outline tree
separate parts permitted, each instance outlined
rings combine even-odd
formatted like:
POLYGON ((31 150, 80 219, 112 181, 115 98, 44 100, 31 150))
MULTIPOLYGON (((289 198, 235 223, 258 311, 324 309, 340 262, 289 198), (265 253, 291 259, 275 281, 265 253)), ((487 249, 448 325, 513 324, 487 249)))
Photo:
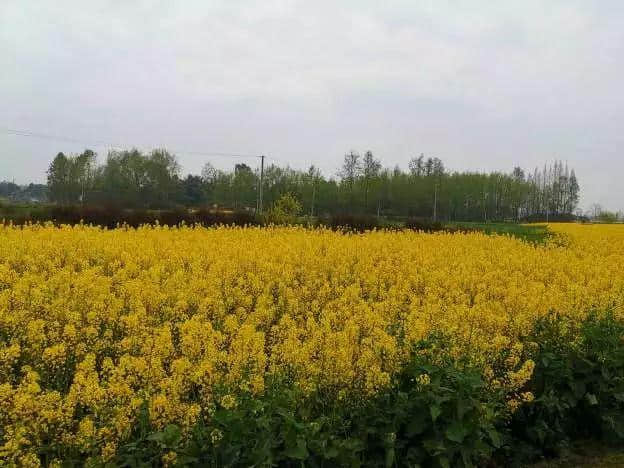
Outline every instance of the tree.
POLYGON ((20 190, 20 186, 12 182, 2 181, 0 184, 0 197, 4 197, 11 198, 15 196, 20 190))
POLYGON ((410 173, 413 177, 419 177, 423 175, 424 169, 424 154, 420 153, 422 154, 418 157, 413 157, 409 162, 408 166, 410 173))
POLYGON ((290 193, 285 193, 277 200, 275 202, 269 211, 266 215, 266 222, 274 224, 294 224, 302 210, 302 207, 298 200, 290 193))
POLYGON ((50 194, 50 199, 55 202, 63 204, 70 202, 70 171, 71 161, 66 157, 64 153, 59 152, 51 163, 47 171, 47 182, 50 194))
POLYGON ((258 178, 247 164, 241 163, 235 165, 233 181, 233 194, 234 208, 238 208, 242 206, 250 207, 255 205, 256 202, 258 178))
POLYGON ((615 212, 605 210, 601 210, 596 219, 598 221, 602 223, 614 223, 618 221, 618 214, 615 212))
POLYGON ((515 166, 511 174, 512 182, 509 193, 510 200, 515 220, 519 220, 521 216, 521 210, 523 202, 527 194, 525 179, 525 174, 522 168, 515 166))
POLYGON ((577 206, 579 201, 579 196, 580 188, 574 170, 572 170, 570 174, 568 189, 568 212, 573 212, 577 206))
POLYGON ((424 164, 424 175, 428 177, 432 175, 433 174, 433 170, 434 162, 432 158, 427 158, 427 159, 424 164))
POLYGON ((148 179, 146 189, 149 193, 153 205, 158 206, 167 206, 176 186, 178 179, 180 167, 175 156, 164 149, 158 149, 153 151, 145 160, 145 166, 148 179))
POLYGON ((116 204, 129 207, 139 207, 164 208, 169 207, 176 197, 181 183, 179 176, 179 165, 175 156, 164 149, 154 150, 147 156, 136 149, 116 151, 109 151, 105 164, 97 170, 96 182, 98 193, 98 197, 102 202, 116 204))
POLYGON ((339 174, 343 183, 347 184, 349 195, 349 207, 353 210, 354 192, 354 187, 361 170, 360 159, 360 154, 351 151, 345 155, 342 168, 339 174))
POLYGON ((441 159, 437 158, 433 158, 432 162, 432 166, 431 175, 433 175, 439 178, 440 177, 444 175, 445 169, 444 165, 441 159))
POLYGON ((201 173, 201 178, 205 184, 212 184, 216 181, 217 175, 217 171, 211 163, 208 162, 204 164, 201 173))
POLYGON ((364 181, 364 207, 365 211, 368 211, 368 196, 371 183, 379 177, 379 173, 382 166, 380 161, 375 159, 371 151, 367 151, 364 156, 362 166, 362 174, 364 181))
MULTIPOLYGON (((384 168, 369 150, 362 157, 352 150, 345 157, 337 178, 325 178, 314 165, 306 170, 297 170, 272 164, 265 168, 263 193, 267 206, 271 206, 287 193, 292 195, 306 213, 328 215, 340 213, 346 210, 372 212, 392 217, 433 217, 442 220, 460 221, 522 219, 540 220, 547 216, 573 215, 578 205, 580 187, 574 170, 558 160, 528 174, 519 166, 507 173, 448 172, 441 159, 422 155, 409 160, 409 172, 398 167, 384 168), (369 206, 372 199, 376 200, 376 206, 369 206)), ((110 203, 129 208, 166 208, 175 203, 193 206, 209 203, 224 207, 249 209, 256 205, 259 173, 246 164, 236 164, 232 170, 217 170, 208 162, 202 170, 201 176, 191 175, 180 178, 180 168, 174 155, 163 149, 146 154, 133 149, 125 151, 110 151, 103 165, 97 167, 94 152, 87 150, 76 156, 56 155, 47 171, 51 199, 59 203, 93 202, 110 203)), ((25 197, 23 188, 18 188, 19 197, 25 197)), ((44 189, 36 198, 46 198, 44 189)), ((7 183, 2 194, 10 191, 7 183)))
POLYGON ((595 203, 591 205, 590 209, 591 217, 594 219, 598 219, 603 211, 603 209, 601 205, 597 203, 595 203))
POLYGON ((91 150, 87 149, 85 151, 76 157, 72 165, 73 167, 71 178, 73 184, 78 186, 74 190, 79 190, 79 201, 84 203, 87 193, 93 186, 96 168, 96 153, 91 150))
POLYGON ((181 182, 181 192, 180 201, 187 206, 198 206, 204 203, 206 199, 205 185, 201 176, 188 174, 181 182))
POLYGON ((204 164, 201 173, 201 177, 202 187, 204 194, 205 201, 208 201, 214 198, 215 193, 217 189, 217 184, 219 177, 219 173, 211 163, 208 162, 204 164))
POLYGON ((113 150, 108 153, 106 162, 101 171, 99 184, 100 196, 105 203, 131 207, 144 207, 158 205, 152 198, 153 191, 150 186, 151 182, 148 170, 148 159, 136 149, 119 151, 113 150))
POLYGON ((312 189, 312 193, 310 207, 310 216, 314 216, 314 211, 316 199, 316 193, 319 185, 319 181, 322 177, 319 169, 312 164, 307 171, 307 180, 310 185, 312 189))

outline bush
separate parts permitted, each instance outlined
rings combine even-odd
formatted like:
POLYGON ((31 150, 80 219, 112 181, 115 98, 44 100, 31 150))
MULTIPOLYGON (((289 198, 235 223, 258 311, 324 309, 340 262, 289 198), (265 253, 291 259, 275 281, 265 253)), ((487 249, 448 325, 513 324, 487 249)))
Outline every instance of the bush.
POLYGON ((580 326, 564 317, 552 314, 539 321, 528 341, 536 344, 538 348, 534 357, 536 365, 532 378, 526 388, 536 397, 532 404, 522 407, 514 416, 511 427, 515 447, 523 447, 525 456, 555 456, 566 450, 572 440, 582 438, 598 439, 611 442, 624 440, 624 323, 609 313, 603 314, 593 313, 580 326))
MULTIPOLYGON (((575 215, 570 213, 566 214, 549 214, 548 218, 548 222, 575 222, 579 220, 583 220, 583 216, 579 217, 575 215)), ((520 220, 524 223, 542 223, 547 221, 547 217, 542 214, 534 214, 523 218, 520 220)))
POLYGON ((379 223, 377 217, 371 215, 361 214, 363 215, 351 214, 335 214, 326 219, 321 219, 319 223, 336 230, 362 232, 375 229, 379 227, 379 223))
POLYGON ((269 211, 265 214, 265 223, 270 224, 295 224, 299 215, 302 210, 302 206, 296 198, 291 193, 286 193, 281 196, 273 205, 269 211))
POLYGON ((221 212, 202 209, 192 212, 182 207, 169 210, 124 210, 114 206, 76 206, 51 205, 47 206, 35 207, 27 211, 23 211, 11 216, 7 212, 6 221, 10 221, 17 225, 28 223, 42 223, 50 221, 57 225, 64 224, 69 224, 73 225, 81 223, 111 228, 124 224, 131 227, 136 227, 146 224, 153 224, 158 223, 162 225, 175 226, 183 223, 189 225, 197 223, 205 226, 220 225, 255 225, 259 223, 254 214, 242 211, 226 212, 221 212))
POLYGON ((405 228, 418 231, 429 232, 433 232, 445 230, 443 224, 439 222, 435 222, 431 220, 420 218, 408 218, 405 223, 405 228))
POLYGON ((195 221, 195 217, 188 209, 184 208, 178 208, 171 210, 163 210, 158 212, 157 218, 160 225, 174 226, 179 225, 183 223, 189 225, 193 224, 195 221))
POLYGON ((217 211, 205 209, 200 209, 195 214, 195 222, 205 226, 222 225, 250 226, 261 224, 257 217, 253 213, 241 210, 232 212, 217 211))

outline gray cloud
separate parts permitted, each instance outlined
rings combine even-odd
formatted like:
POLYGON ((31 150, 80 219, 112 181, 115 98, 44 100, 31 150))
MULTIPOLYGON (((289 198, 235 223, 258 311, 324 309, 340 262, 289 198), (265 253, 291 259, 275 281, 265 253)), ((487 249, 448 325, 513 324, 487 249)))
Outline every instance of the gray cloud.
MULTIPOLYGON (((418 2, 242 1, 103 1, 99 2, 4 0, 0 5, 0 126, 68 136, 89 142, 103 141, 148 148, 163 145, 178 149, 268 154, 302 168, 314 162, 330 175, 336 172, 345 151, 372 149, 388 165, 406 165, 408 158, 421 152, 440 157, 453 169, 509 170, 518 163, 529 169, 557 157, 566 161, 579 171, 585 205, 596 201, 613 208, 624 208, 624 197, 619 179, 624 167, 619 151, 624 145, 620 122, 624 116, 624 98, 621 90, 624 50, 624 3, 615 1, 566 0, 497 2, 455 1, 418 2)), ((80 151, 85 145, 0 134, 0 179, 44 180, 46 165, 57 151, 80 151)), ((186 171, 197 172, 207 159, 224 168, 234 161, 180 153, 180 161, 186 171)), ((108 148, 91 144, 103 158, 108 148)))

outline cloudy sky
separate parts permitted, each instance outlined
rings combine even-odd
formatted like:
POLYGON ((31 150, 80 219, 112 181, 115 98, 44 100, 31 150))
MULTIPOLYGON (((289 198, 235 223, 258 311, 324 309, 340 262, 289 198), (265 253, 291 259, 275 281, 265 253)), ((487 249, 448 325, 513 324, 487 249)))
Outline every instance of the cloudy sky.
POLYGON ((44 181, 47 164, 58 151, 77 152, 88 146, 96 150, 102 161, 110 145, 147 149, 163 146, 176 150, 184 172, 199 172, 205 161, 227 168, 240 160, 198 153, 265 154, 299 169, 316 163, 326 174, 335 174, 346 151, 371 149, 386 165, 406 167, 410 156, 421 154, 440 157, 450 169, 511 170, 515 164, 530 169, 556 158, 566 161, 578 172, 585 206, 596 201, 611 209, 624 209, 624 92, 624 2, 619 0, 417 1, 243 1, 231 0, 165 1, 103 0, 95 2, 48 0, 0 0, 0 179, 44 181), (76 141, 11 135, 7 128, 72 139, 76 141))

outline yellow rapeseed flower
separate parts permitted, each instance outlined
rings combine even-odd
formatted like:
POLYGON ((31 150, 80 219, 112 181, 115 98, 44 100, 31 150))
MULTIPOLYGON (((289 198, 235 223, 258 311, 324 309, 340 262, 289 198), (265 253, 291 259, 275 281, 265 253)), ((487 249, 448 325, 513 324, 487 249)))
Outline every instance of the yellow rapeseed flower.
MULTIPOLYGON (((85 226, 0 226, 0 464, 38 467, 37 448, 43 443, 74 445, 75 449, 110 461, 146 409, 151 425, 161 429, 170 424, 178 424, 184 435, 201 418, 210 419, 216 407, 235 408, 240 392, 263 393, 269 375, 287 374, 305 394, 325 386, 336 390, 340 400, 354 394, 371 395, 387 385, 409 357, 414 343, 437 331, 450 337, 448 352, 484 369, 483 376, 490 387, 505 391, 510 412, 531 401, 534 395, 522 391, 533 373, 534 363, 526 358, 537 345, 521 343, 539 319, 554 310, 573 324, 585 318, 590 310, 610 310, 624 319, 624 226, 549 225, 556 234, 549 244, 536 246, 506 236, 378 231, 360 235, 344 235, 324 229, 310 230, 294 227, 251 228, 149 227, 109 230, 85 226), (231 393, 219 399, 212 391, 224 387, 231 393)), ((424 373, 416 384, 426 386, 431 379, 424 373)), ((217 431, 210 435, 216 444, 224 435, 217 431)), ((166 454, 163 463, 175 463, 174 454, 166 454)))

